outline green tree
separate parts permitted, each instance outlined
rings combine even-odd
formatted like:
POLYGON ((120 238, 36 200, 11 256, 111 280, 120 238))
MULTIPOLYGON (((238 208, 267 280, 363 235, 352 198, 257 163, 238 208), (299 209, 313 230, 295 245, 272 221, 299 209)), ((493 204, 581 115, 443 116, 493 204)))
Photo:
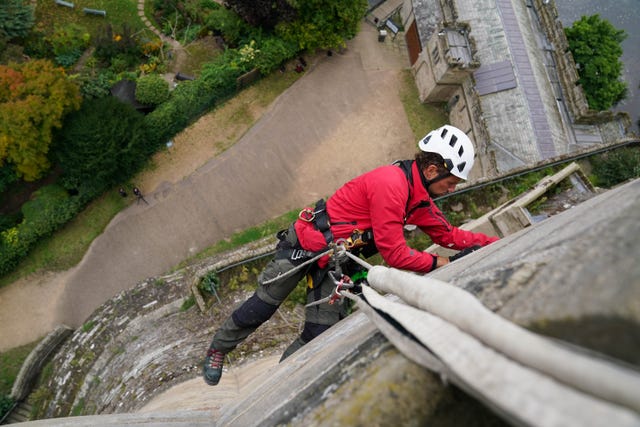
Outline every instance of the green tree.
POLYGON ((330 49, 344 47, 345 40, 355 37, 368 5, 367 0, 290 0, 289 2, 297 11, 297 19, 292 22, 283 22, 276 27, 276 31, 287 40, 295 41, 301 50, 330 49))
POLYGON ((254 61, 255 66, 258 68, 263 75, 267 75, 278 68, 282 62, 295 56, 297 52, 297 46, 293 43, 284 41, 282 38, 276 37, 271 37, 260 40, 259 51, 254 61))
POLYGON ((139 129, 143 115, 130 106, 119 101, 113 97, 85 100, 81 109, 69 115, 65 121, 64 126, 57 136, 53 149, 53 155, 63 172, 61 181, 65 188, 78 190, 83 198, 98 195, 106 189, 129 178, 140 166, 147 157, 141 153, 141 140, 134 135, 141 135, 139 129))
POLYGON ((49 168, 50 164, 47 156, 52 138, 52 130, 61 126, 63 117, 80 106, 81 100, 78 87, 68 79, 63 69, 57 68, 48 60, 35 60, 20 64, 0 65, 0 167, 7 162, 12 165, 17 175, 27 181, 33 181, 41 177, 49 168))
POLYGON ((240 39, 250 33, 251 29, 248 25, 238 14, 231 10, 224 8, 220 8, 212 11, 208 16, 206 22, 206 26, 211 29, 216 33, 221 34, 228 45, 235 46, 240 42, 240 39))
POLYGON ((228 0, 224 2, 251 26, 260 27, 267 29, 272 29, 280 22, 292 21, 296 15, 296 9, 290 5, 288 0, 228 0))
POLYGON ((584 16, 569 28, 565 28, 570 50, 578 66, 579 78, 578 82, 584 89, 590 108, 597 110, 606 110, 615 105, 627 96, 627 84, 620 80, 624 64, 619 59, 623 52, 621 44, 627 36, 626 31, 615 28, 610 22, 596 14, 591 16, 584 16))
POLYGON ((163 77, 157 74, 151 74, 145 75, 137 79, 135 95, 137 101, 142 104, 155 106, 165 101, 169 98, 169 84, 163 77))
POLYGON ((0 3, 0 36, 4 36, 9 39, 24 37, 28 34, 34 23, 34 11, 29 1, 25 0, 3 0, 0 3))
POLYGON ((610 188, 628 180, 640 177, 640 151, 636 145, 635 147, 630 146, 607 152, 601 155, 591 158, 591 162, 593 169, 593 173, 596 178, 596 184, 606 188, 610 188))

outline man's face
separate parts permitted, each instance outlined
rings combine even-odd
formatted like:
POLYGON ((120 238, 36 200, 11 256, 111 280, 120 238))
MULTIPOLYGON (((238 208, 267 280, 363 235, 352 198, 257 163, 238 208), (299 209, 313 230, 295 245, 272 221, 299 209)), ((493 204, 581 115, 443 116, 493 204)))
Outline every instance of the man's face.
MULTIPOLYGON (((448 176, 430 185, 428 190, 431 194, 437 196, 441 196, 453 192, 461 179, 453 175, 448 176)), ((439 174, 437 167, 433 165, 429 165, 424 171, 425 176, 427 180, 431 180, 436 178, 439 174)))

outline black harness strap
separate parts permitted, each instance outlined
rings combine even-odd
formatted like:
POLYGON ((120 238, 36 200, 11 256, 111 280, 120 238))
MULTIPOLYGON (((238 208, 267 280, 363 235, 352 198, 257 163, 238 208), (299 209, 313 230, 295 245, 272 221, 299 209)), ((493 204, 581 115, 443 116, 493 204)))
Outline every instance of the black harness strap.
MULTIPOLYGON (((425 200, 422 201, 417 205, 410 210, 411 191, 411 187, 413 182, 412 171, 412 166, 415 160, 398 160, 392 163, 399 167, 404 173, 407 179, 408 185, 408 198, 406 203, 404 220, 405 224, 410 215, 417 209, 430 206, 430 202, 425 200)), ((421 179, 423 184, 428 192, 428 186, 426 180, 422 174, 420 174, 421 179)))
POLYGON ((330 228, 331 225, 330 222, 326 207, 326 203, 324 199, 321 199, 316 202, 314 213, 314 217, 312 221, 315 227, 322 233, 328 246, 333 240, 333 235, 330 228))

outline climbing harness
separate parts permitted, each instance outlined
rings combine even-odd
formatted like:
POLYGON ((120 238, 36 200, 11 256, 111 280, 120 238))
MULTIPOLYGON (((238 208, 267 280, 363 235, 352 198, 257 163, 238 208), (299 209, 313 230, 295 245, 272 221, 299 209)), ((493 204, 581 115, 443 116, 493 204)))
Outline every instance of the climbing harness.
POLYGON ((310 265, 317 261, 321 258, 326 255, 330 255, 333 250, 332 248, 325 250, 319 253, 313 257, 298 265, 290 270, 275 277, 271 279, 267 280, 261 283, 264 285, 270 284, 288 277, 294 274, 301 269, 310 265))
POLYGON ((356 229, 352 232, 351 236, 345 239, 337 239, 336 243, 344 246, 348 250, 352 250, 364 247, 364 246, 368 245, 374 241, 373 232, 371 229, 364 230, 356 229))
POLYGON ((308 304, 304 307, 310 307, 326 303, 332 305, 336 303, 342 304, 345 297, 349 297, 355 295, 359 295, 362 290, 362 285, 366 283, 367 272, 372 266, 357 256, 349 252, 349 246, 336 243, 330 255, 332 264, 335 265, 333 269, 327 272, 335 287, 329 296, 318 300, 308 304), (344 274, 342 266, 350 261, 354 261, 365 269, 356 270, 351 276, 344 274))
POLYGON ((326 243, 329 245, 333 242, 333 235, 331 231, 331 226, 326 207, 326 203, 324 199, 321 199, 316 202, 315 209, 309 217, 309 208, 304 209, 300 212, 299 217, 303 216, 311 218, 306 222, 312 222, 317 229, 322 233, 326 243))

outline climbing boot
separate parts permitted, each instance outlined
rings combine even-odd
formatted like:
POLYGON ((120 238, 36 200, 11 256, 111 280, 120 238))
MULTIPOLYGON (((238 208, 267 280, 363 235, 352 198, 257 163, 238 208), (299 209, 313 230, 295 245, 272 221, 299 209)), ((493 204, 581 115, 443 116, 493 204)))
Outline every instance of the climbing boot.
POLYGON ((222 373, 225 355, 226 354, 222 352, 213 348, 209 348, 203 366, 203 375, 205 382, 209 385, 213 386, 217 385, 220 380, 222 373))

